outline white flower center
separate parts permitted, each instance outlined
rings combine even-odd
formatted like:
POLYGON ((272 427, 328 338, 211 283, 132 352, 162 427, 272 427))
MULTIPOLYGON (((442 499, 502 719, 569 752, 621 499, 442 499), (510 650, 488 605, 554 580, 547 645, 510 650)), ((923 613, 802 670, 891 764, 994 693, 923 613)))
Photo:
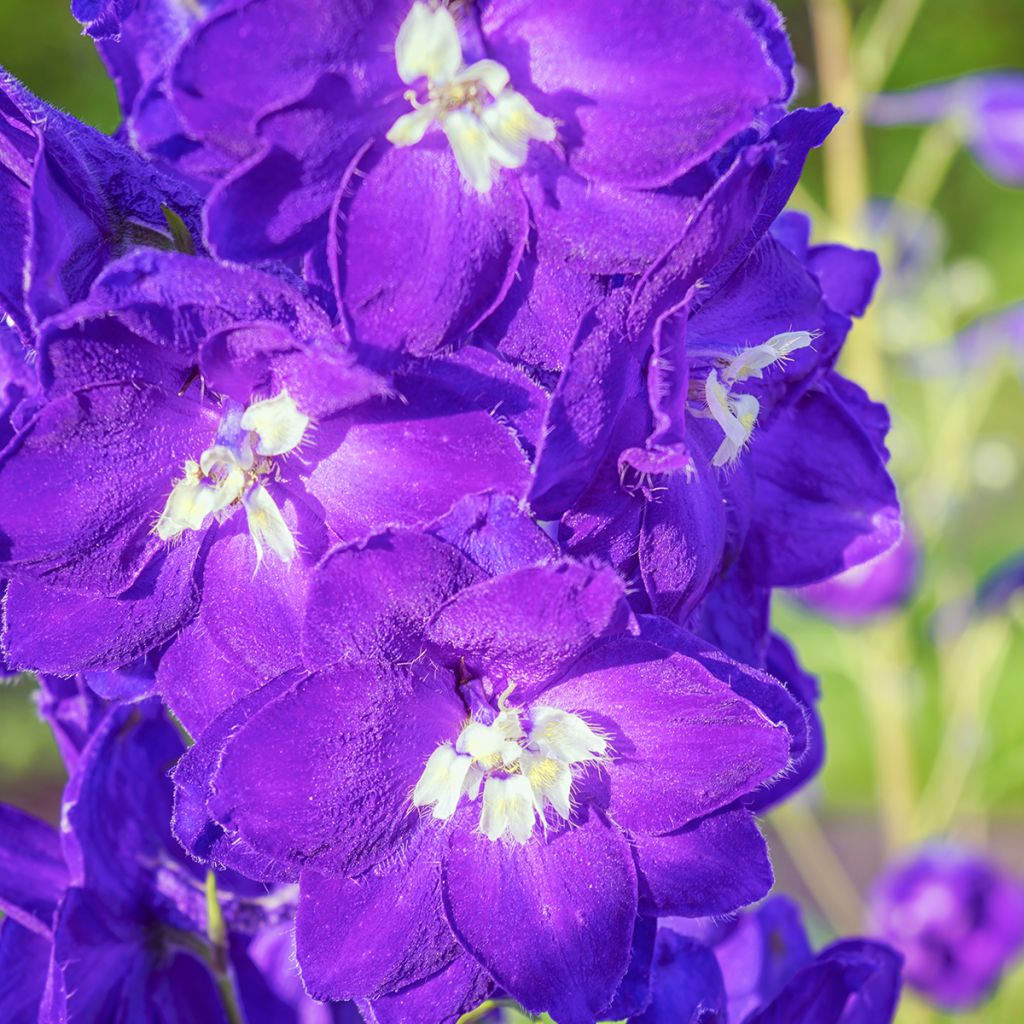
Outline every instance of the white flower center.
POLYGON ((705 380, 703 399, 706 411, 700 409, 699 414, 710 415, 719 425, 725 436, 712 461, 716 467, 729 464, 737 458, 751 437, 760 409, 757 398, 749 394, 733 394, 732 385, 753 378, 762 378, 764 370, 777 363, 783 364, 789 360, 794 352, 809 346, 816 336, 810 331, 780 333, 762 344, 745 349, 734 355, 718 354, 721 365, 721 378, 717 370, 712 369, 705 380))
POLYGON ((466 66, 456 25, 450 11, 444 6, 432 7, 416 1, 399 30, 395 47, 397 68, 401 79, 410 85, 425 79, 427 84, 426 101, 422 103, 413 89, 405 94, 415 110, 398 118, 386 135, 393 145, 403 147, 419 143, 432 124, 439 124, 447 136, 462 176, 482 194, 490 190, 499 167, 516 168, 525 164, 530 140, 554 141, 556 132, 554 121, 539 114, 525 97, 509 87, 509 72, 499 62, 486 58, 466 66))
POLYGON ((212 517, 224 518, 240 505, 245 508, 249 532, 256 549, 258 561, 262 561, 265 545, 287 564, 295 557, 295 541, 276 503, 260 480, 277 470, 274 459, 293 451, 301 444, 310 420, 300 412, 290 396, 283 390, 278 396, 249 404, 240 415, 229 414, 225 419, 216 443, 201 454, 199 461, 189 460, 184 466, 184 477, 175 484, 153 531, 165 541, 176 538, 186 531, 203 529, 212 517))
POLYGON ((538 818, 546 828, 546 808, 550 805, 559 817, 566 820, 571 816, 572 765, 598 761, 607 753, 608 742, 576 714, 545 706, 531 708, 528 728, 524 730, 519 709, 503 707, 490 725, 470 719, 455 742, 442 744, 431 754, 411 797, 415 807, 432 807, 433 818, 447 820, 453 816, 463 796, 474 802, 483 790, 479 830, 494 842, 508 834, 516 843, 525 843, 532 834, 538 818))

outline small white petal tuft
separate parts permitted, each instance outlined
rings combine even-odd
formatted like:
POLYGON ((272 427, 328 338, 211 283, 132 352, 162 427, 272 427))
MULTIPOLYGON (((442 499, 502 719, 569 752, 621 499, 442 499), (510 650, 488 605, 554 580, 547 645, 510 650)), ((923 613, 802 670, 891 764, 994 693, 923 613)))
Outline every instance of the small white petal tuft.
POLYGON ((255 484, 243 498, 246 514, 249 533, 257 552, 257 560, 262 561, 264 544, 285 563, 291 562, 296 554, 296 546, 294 538, 283 518, 278 507, 269 493, 261 484, 255 484))
POLYGON ((457 753, 451 744, 443 744, 432 753, 413 792, 412 803, 417 807, 433 806, 433 818, 446 820, 454 814, 460 799, 469 782, 475 781, 475 786, 479 788, 479 772, 475 780, 468 780, 467 776, 472 766, 472 758, 457 753))
POLYGON ((508 833, 517 843, 525 843, 533 832, 535 813, 533 793, 530 783, 522 774, 507 777, 489 776, 485 782, 480 823, 480 831, 493 841, 508 833))
POLYGON ((447 7, 432 8, 422 2, 416 2, 400 27, 395 46, 397 70, 404 83, 411 84, 423 78, 437 84, 447 83, 455 77, 463 63, 462 51, 455 22, 447 7))
POLYGON ((284 390, 276 397, 255 402, 247 407, 240 421, 241 428, 257 434, 256 453, 263 456, 275 456, 285 454, 295 449, 301 442, 310 421, 309 417, 300 412, 294 401, 284 390))

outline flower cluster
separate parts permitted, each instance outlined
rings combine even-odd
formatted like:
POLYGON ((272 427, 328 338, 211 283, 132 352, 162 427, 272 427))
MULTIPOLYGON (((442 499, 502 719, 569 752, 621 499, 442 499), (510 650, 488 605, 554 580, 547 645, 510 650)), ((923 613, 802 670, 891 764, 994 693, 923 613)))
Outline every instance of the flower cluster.
POLYGON ((4 822, 3 956, 23 965, 8 998, 62 1021, 218 1019, 218 997, 259 1019, 355 1014, 378 1024, 454 1021, 490 997, 509 998, 562 1024, 680 1019, 751 1020, 823 1021, 825 1010, 798 1011, 807 992, 885 990, 863 1001, 858 1021, 891 1020, 898 964, 885 946, 852 943, 794 962, 781 983, 735 1009, 720 946, 682 937, 658 920, 727 916, 768 894, 773 876, 755 815, 807 782, 824 756, 815 685, 768 623, 773 590, 819 583, 882 555, 901 538, 898 500, 886 467, 887 412, 834 368, 853 318, 864 313, 879 271, 872 253, 811 242, 807 217, 783 212, 809 150, 822 142, 840 115, 833 107, 789 110, 794 57, 769 0, 608 0, 123 2, 73 3, 115 78, 126 120, 116 139, 102 136, 1 78, 3 450, 0 460, 0 568, 6 585, 2 645, 8 667, 42 674, 45 708, 72 760, 61 835, 11 812, 4 822), (707 981, 701 1000, 687 1004, 675 976, 707 981), (292 927, 297 963, 307 1000, 287 972, 292 927), (193 741, 184 752, 163 706, 193 741))

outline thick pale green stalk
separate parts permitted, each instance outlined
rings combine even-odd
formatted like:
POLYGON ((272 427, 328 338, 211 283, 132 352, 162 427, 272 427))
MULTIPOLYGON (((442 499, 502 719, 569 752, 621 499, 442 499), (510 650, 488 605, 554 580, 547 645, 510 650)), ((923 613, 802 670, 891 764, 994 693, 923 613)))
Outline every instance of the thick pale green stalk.
POLYGON ((857 65, 861 84, 864 94, 875 93, 884 86, 923 5, 924 0, 883 0, 875 16, 861 37, 857 49, 857 65))
MULTIPOLYGON (((845 0, 809 0, 820 97, 843 107, 844 116, 825 143, 822 152, 827 207, 834 240, 860 248, 866 244, 866 211, 870 188, 862 112, 863 94, 858 81, 854 62, 851 18, 845 0)), ((875 315, 871 309, 857 325, 844 351, 843 368, 877 397, 882 397, 885 381, 875 315)))
POLYGON ((862 904, 857 888, 839 859, 804 796, 795 796, 773 810, 770 817, 770 824, 834 932, 840 935, 857 934, 862 928, 862 904))

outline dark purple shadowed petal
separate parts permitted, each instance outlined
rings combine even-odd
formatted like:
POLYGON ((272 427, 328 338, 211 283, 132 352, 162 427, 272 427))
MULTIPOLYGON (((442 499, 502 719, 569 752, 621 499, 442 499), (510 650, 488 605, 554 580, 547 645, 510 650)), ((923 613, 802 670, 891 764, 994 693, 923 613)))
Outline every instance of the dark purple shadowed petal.
POLYGON ((58 834, 53 827, 16 808, 0 803, 0 909, 20 925, 44 937, 50 936, 56 905, 67 885, 68 878, 58 834))
POLYGON ((444 863, 443 888, 446 913, 458 939, 508 993, 531 1012, 549 1012, 561 1024, 591 1024, 611 1000, 628 966, 636 907, 636 876, 628 844, 617 830, 592 814, 586 822, 547 838, 536 837, 523 846, 505 845, 464 829, 457 831, 444 863))
POLYGON ((731 913, 764 897, 774 883, 766 843, 749 811, 734 809, 714 814, 670 835, 638 837, 636 844, 642 906, 647 900, 658 915, 674 915, 686 917, 708 917, 731 913))

